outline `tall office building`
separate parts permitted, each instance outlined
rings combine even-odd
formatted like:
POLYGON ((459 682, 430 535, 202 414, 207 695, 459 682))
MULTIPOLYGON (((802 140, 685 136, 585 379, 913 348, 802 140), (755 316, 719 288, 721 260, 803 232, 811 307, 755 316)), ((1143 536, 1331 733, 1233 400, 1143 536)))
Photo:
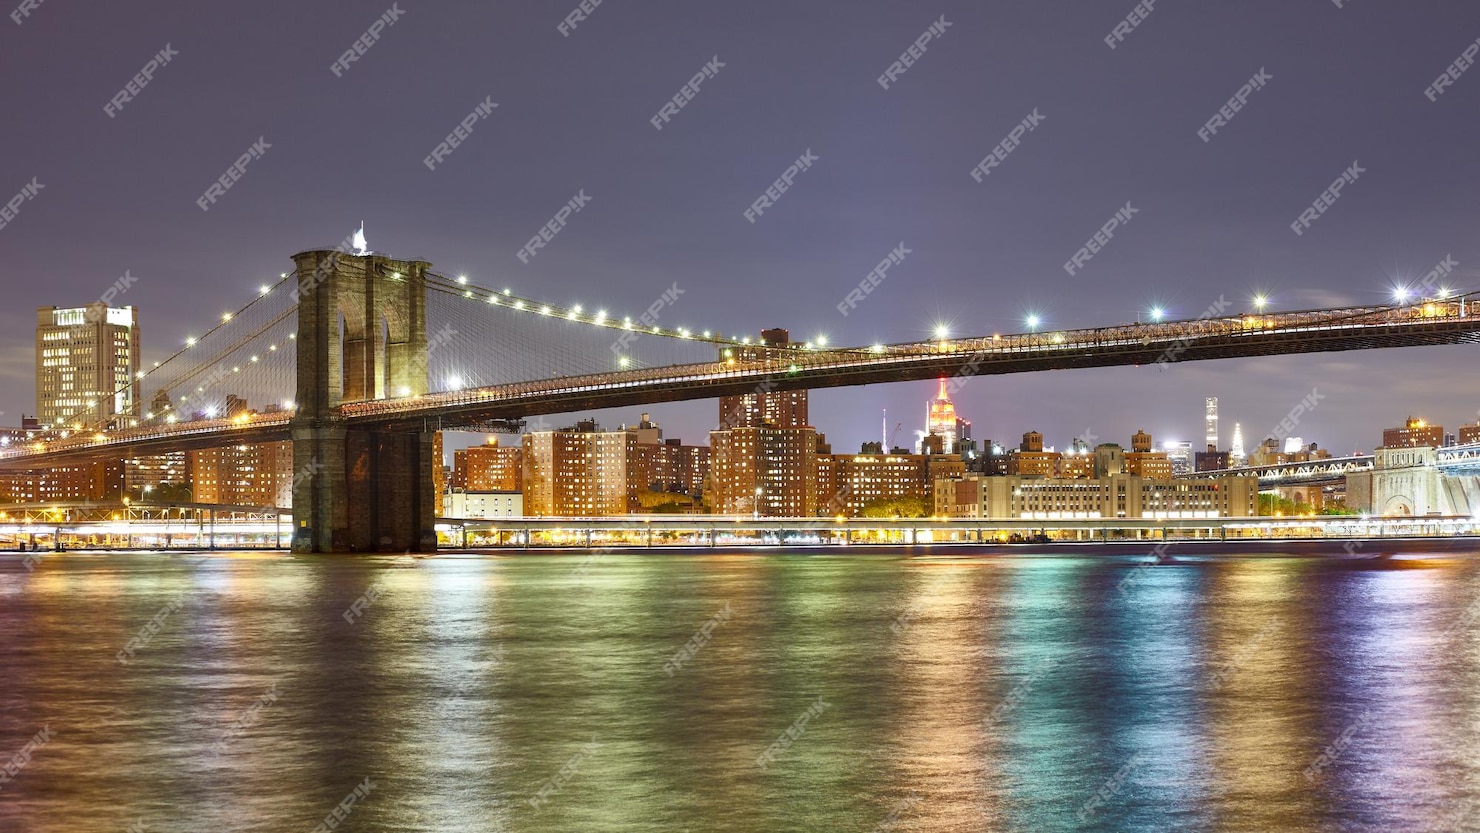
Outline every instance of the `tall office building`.
POLYGON ((1480 423, 1477 424, 1463 425, 1458 429, 1457 440, 1458 444, 1465 444, 1480 443, 1480 423))
POLYGON ((1243 444, 1240 424, 1236 422, 1229 452, 1229 459, 1231 464, 1236 467, 1245 465, 1247 458, 1243 444))
POLYGON ((101 301, 84 307, 63 309, 48 307, 38 308, 36 336, 36 391, 38 420, 45 426, 80 425, 85 429, 134 424, 139 415, 140 388, 137 376, 141 364, 139 331, 135 307, 111 308, 101 301))
POLYGON ((958 454, 961 441, 970 437, 970 422, 959 418, 949 397, 946 378, 940 378, 938 396, 927 404, 926 432, 917 445, 917 453, 925 453, 925 437, 940 437, 941 454, 958 454))
POLYGON ((1218 397, 1208 397, 1205 401, 1205 435, 1206 451, 1215 453, 1218 449, 1219 438, 1218 425, 1218 397))

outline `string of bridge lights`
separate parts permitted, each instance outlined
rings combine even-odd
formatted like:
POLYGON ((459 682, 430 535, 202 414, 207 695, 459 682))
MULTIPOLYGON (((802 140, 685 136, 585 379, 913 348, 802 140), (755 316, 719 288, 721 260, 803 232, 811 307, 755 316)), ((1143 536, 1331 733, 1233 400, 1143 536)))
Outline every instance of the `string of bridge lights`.
MULTIPOLYGON (((431 284, 433 288, 459 295, 465 299, 518 312, 560 319, 606 329, 710 343, 722 347, 771 347, 750 336, 728 337, 710 330, 696 331, 683 327, 666 329, 655 323, 636 321, 631 317, 609 315, 605 308, 588 313, 580 302, 567 306, 546 303, 514 294, 507 286, 501 291, 471 283, 464 274, 452 279, 445 275, 429 272, 427 277, 442 282, 431 284)), ((827 349, 828 340, 825 334, 798 346, 806 350, 827 349)), ((627 368, 633 364, 629 356, 618 356, 618 367, 627 368)), ((727 349, 723 354, 729 358, 733 354, 727 349)))
MULTIPOLYGON (((771 347, 749 336, 727 337, 709 330, 693 331, 683 327, 666 329, 656 324, 637 323, 629 316, 618 318, 602 309, 588 314, 579 303, 569 306, 555 305, 516 295, 507 287, 500 291, 470 283, 464 274, 453 280, 442 274, 429 272, 428 277, 434 279, 431 288, 460 295, 464 298, 515 311, 570 321, 613 330, 705 342, 724 347, 771 347)), ((183 346, 163 360, 154 362, 151 368, 136 372, 134 378, 141 381, 186 353, 296 276, 296 272, 281 273, 277 282, 262 285, 257 295, 236 311, 223 313, 218 321, 198 336, 185 337, 183 346)), ((1419 300, 1446 300, 1471 294, 1440 286, 1429 299, 1405 282, 1391 286, 1393 302, 1400 307, 1419 300)), ((276 353, 296 340, 296 333, 290 333, 284 338, 249 356, 247 365, 260 363, 264 353, 276 353)), ((1035 310, 1025 315, 1023 321, 1030 333, 1037 333, 1044 323, 1044 317, 1035 310)), ((825 350, 828 346, 827 335, 819 335, 812 340, 795 346, 805 350, 825 350)), ((1157 304, 1145 312, 1151 322, 1160 323, 1166 320, 1169 311, 1157 304)), ((1263 313, 1271 302, 1265 293, 1252 296, 1251 304, 1256 312, 1263 313)), ((949 324, 936 324, 934 338, 943 342, 951 338, 949 324)), ((97 407, 98 401, 89 402, 86 410, 75 412, 64 424, 97 407)), ((633 364, 629 356, 618 356, 618 367, 627 368, 633 364)), ((888 348, 876 342, 865 351, 879 354, 888 348)), ((295 403, 290 399, 282 403, 282 408, 291 410, 295 403)), ((179 421, 174 412, 164 418, 171 423, 179 421)), ((243 366, 234 364, 231 373, 240 373, 243 366)), ((733 360, 732 350, 726 349, 723 354, 733 360)), ((144 418, 153 420, 157 415, 150 411, 144 418)), ((189 394, 179 397, 183 403, 191 399, 189 394)), ((286 313, 265 326, 270 326, 285 317, 286 313)), ((126 386, 115 391, 115 395, 128 390, 126 386)), ((204 393, 204 386, 197 386, 196 393, 204 393)), ((204 411, 210 417, 215 408, 204 411)), ((79 422, 72 429, 81 430, 79 422)))
MULTIPOLYGON (((202 341, 229 324, 233 320, 281 286, 297 275, 296 271, 291 273, 281 273, 277 282, 262 285, 256 296, 236 310, 223 313, 219 321, 203 332, 199 337, 188 336, 184 339, 183 346, 162 360, 153 362, 149 369, 135 372, 130 383, 113 391, 114 396, 128 391, 130 386, 145 379, 150 375, 186 353, 202 341)), ((62 421, 62 426, 72 422, 72 430, 81 430, 81 425, 75 420, 98 406, 98 400, 90 400, 85 410, 77 411, 62 421)), ((296 333, 289 333, 286 339, 269 345, 265 352, 274 353, 296 338, 296 333)), ((263 357, 260 353, 251 355, 248 365, 259 363, 263 357)), ((172 412, 164 419, 173 424, 179 418, 172 412)), ((282 404, 285 409, 294 408, 291 398, 282 404)), ((241 373, 241 365, 234 365, 232 373, 241 373)), ((145 419, 153 419, 157 416, 151 411, 146 414, 145 419)), ((67 437, 70 432, 64 429, 60 436, 67 437)), ((187 395, 180 398, 182 402, 190 399, 187 395)), ((198 387, 196 392, 203 392, 203 388, 198 387)), ((284 317, 280 316, 267 326, 284 317)))
MULTIPOLYGON (((182 348, 161 362, 155 362, 150 371, 137 373, 136 378, 141 379, 189 350, 218 330, 226 326, 244 311, 268 296, 276 289, 297 275, 296 271, 292 273, 281 273, 278 281, 272 285, 265 284, 260 287, 257 296, 235 312, 223 313, 220 320, 199 337, 187 337, 182 348)), ((250 355, 247 362, 248 366, 259 363, 263 357, 263 353, 272 354, 296 341, 296 333, 290 332, 286 337, 268 345, 265 351, 260 351, 250 355)), ((252 338, 285 318, 290 312, 284 312, 265 325, 252 338)), ((173 406, 167 406, 172 412, 163 418, 168 423, 179 422, 173 406)), ((202 410, 208 418, 214 418, 218 415, 215 406, 208 406, 202 410)), ((295 406, 291 398, 282 403, 282 408, 290 410, 295 406)), ((189 402, 191 395, 187 394, 178 397, 181 403, 189 402)), ((232 367, 231 373, 236 374, 241 372, 242 366, 237 364, 232 367)), ((151 411, 146 413, 145 419, 154 419, 157 415, 151 411)), ((205 386, 197 386, 195 393, 205 393, 205 386)))

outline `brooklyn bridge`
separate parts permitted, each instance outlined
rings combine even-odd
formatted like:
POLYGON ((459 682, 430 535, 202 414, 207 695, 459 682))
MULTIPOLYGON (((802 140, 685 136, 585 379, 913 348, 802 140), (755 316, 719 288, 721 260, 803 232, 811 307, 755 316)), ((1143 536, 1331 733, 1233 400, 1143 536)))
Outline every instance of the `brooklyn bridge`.
POLYGON ((1068 369, 1480 342, 1480 320, 1471 296, 1455 294, 1384 306, 1275 312, 1257 308, 1234 314, 1221 302, 1197 319, 1091 328, 959 337, 943 332, 930 341, 838 347, 821 342, 783 343, 672 326, 660 302, 635 318, 575 304, 559 305, 437 273, 429 262, 322 248, 294 255, 295 267, 171 355, 129 382, 132 401, 151 403, 138 420, 118 420, 109 401, 95 401, 33 442, 0 451, 0 470, 39 469, 101 459, 281 440, 293 442, 293 549, 302 552, 436 549, 433 480, 435 431, 474 430, 539 415, 773 391, 1068 369), (228 394, 263 406, 235 414, 222 405, 228 394))

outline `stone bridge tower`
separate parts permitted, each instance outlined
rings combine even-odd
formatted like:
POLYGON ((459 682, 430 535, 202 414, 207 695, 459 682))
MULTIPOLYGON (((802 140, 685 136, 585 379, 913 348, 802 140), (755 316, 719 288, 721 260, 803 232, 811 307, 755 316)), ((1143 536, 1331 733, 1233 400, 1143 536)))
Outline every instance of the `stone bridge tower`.
POLYGON ((332 250, 312 250, 295 255, 298 303, 296 412, 291 429, 294 447, 293 507, 295 552, 431 551, 436 549, 433 483, 433 434, 350 429, 337 409, 343 403, 427 393, 426 262, 396 260, 378 254, 354 255, 332 250))

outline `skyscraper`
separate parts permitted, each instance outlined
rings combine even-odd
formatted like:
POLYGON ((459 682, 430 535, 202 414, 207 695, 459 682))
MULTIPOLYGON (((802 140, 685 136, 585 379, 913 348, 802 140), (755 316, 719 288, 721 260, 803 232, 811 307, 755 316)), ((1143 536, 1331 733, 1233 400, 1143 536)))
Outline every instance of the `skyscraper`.
POLYGON ((1215 453, 1218 449, 1219 438, 1218 425, 1218 397, 1208 397, 1205 401, 1205 418, 1206 428, 1205 432, 1206 442, 1206 451, 1215 453))
POLYGON ((45 426, 80 425, 85 428, 101 427, 111 423, 130 425, 138 418, 140 389, 137 375, 141 361, 137 315, 134 307, 112 308, 100 301, 81 308, 39 307, 36 334, 36 391, 38 420, 45 426))
MULTIPOLYGON (((927 420, 925 437, 936 436, 941 438, 942 454, 953 454, 958 452, 961 440, 970 436, 970 422, 957 417, 954 405, 949 398, 946 378, 940 378, 938 396, 927 404, 927 420)), ((924 453, 924 436, 917 447, 917 453, 924 453)))
POLYGON ((1239 425, 1236 421, 1229 453, 1229 461, 1232 466, 1242 466, 1246 463, 1247 457, 1244 449, 1240 423, 1239 425))

